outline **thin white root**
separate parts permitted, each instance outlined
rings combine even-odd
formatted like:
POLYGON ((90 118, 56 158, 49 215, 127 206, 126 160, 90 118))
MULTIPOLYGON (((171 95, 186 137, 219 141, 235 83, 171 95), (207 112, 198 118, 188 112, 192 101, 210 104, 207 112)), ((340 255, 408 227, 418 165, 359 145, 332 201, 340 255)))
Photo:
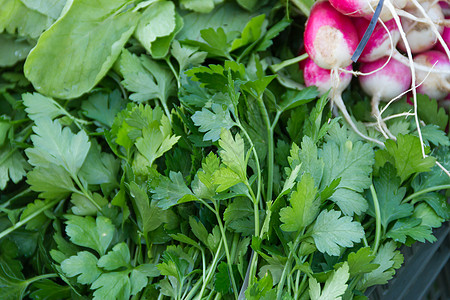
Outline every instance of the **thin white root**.
POLYGON ((445 174, 449 177, 450 177, 450 172, 441 164, 436 160, 436 165, 442 170, 443 170, 445 174))
POLYGON ((422 14, 423 14, 424 18, 428 20, 427 22, 431 28, 433 32, 434 33, 444 49, 450 61, 450 50, 446 43, 439 32, 436 26, 428 15, 424 8, 420 4, 417 0, 410 0, 418 9, 422 14))
MULTIPOLYGON (((450 70, 437 69, 423 65, 414 62, 415 69, 422 71, 431 73, 446 74, 450 74, 450 70)), ((395 51, 393 57, 398 61, 403 64, 408 66, 409 65, 409 61, 408 58, 407 58, 397 51, 395 51)))
POLYGON ((371 102, 372 108, 372 114, 375 118, 377 122, 378 128, 378 129, 386 139, 391 139, 396 140, 396 138, 390 131, 387 127, 386 123, 383 120, 381 116, 379 108, 380 98, 378 95, 374 95, 371 102))
POLYGON ((383 122, 384 120, 385 122, 392 119, 401 117, 405 117, 405 119, 410 116, 414 116, 414 113, 405 112, 403 113, 402 113, 391 115, 385 118, 383 118, 383 122))
MULTIPOLYGON (((429 24, 429 19, 425 18, 420 18, 406 11, 399 9, 396 10, 396 11, 399 16, 407 18, 418 23, 424 23, 429 24)), ((449 26, 450 24, 450 20, 444 19, 440 19, 442 20, 431 20, 433 23, 439 26, 449 26)))
MULTIPOLYGON (((410 67, 412 79, 412 91, 414 107, 414 116, 421 147, 422 155, 424 158, 426 157, 423 139, 422 133, 420 128, 420 124, 417 110, 418 106, 417 100, 416 79, 416 75, 415 68, 411 51, 411 49, 407 40, 406 35, 402 27, 400 19, 398 15, 395 10, 395 7, 388 1, 384 3, 391 12, 399 30, 399 32, 404 43, 407 53, 410 64, 409 68, 410 67)), ((417 0, 411 0, 417 2, 417 0)))

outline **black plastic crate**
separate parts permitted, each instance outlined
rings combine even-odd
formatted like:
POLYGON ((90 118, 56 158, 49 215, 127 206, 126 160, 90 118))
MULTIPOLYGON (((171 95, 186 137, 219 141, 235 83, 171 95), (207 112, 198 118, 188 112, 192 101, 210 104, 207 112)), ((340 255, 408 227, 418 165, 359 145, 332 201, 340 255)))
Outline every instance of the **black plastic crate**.
POLYGON ((397 272, 394 278, 387 284, 382 286, 378 286, 368 290, 366 294, 370 300, 450 300, 450 267, 449 263, 450 253, 450 227, 447 221, 441 228, 437 229, 434 233, 437 239, 435 243, 417 243, 410 247, 403 247, 401 250, 405 258, 404 264, 397 272))

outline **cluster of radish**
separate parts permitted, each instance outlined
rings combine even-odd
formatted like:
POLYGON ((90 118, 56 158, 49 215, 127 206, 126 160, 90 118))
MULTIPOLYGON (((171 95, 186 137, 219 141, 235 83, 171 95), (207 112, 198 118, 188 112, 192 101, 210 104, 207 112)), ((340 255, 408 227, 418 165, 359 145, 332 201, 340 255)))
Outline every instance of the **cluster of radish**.
POLYGON ((429 95, 432 99, 443 100, 449 97, 450 89, 450 19, 446 18, 448 2, 412 0, 386 0, 380 4, 381 11, 372 34, 358 60, 359 70, 354 71, 352 57, 369 25, 379 1, 375 0, 331 0, 316 2, 312 8, 304 33, 304 49, 308 55, 308 59, 300 64, 304 71, 304 79, 307 86, 316 85, 322 94, 330 90, 330 98, 356 133, 365 139, 383 145, 383 143, 364 134, 357 128, 349 115, 342 99, 341 94, 351 81, 352 75, 356 75, 364 91, 372 97, 372 113, 377 121, 377 128, 385 138, 395 138, 389 131, 380 114, 379 101, 392 101, 411 91, 415 106, 415 114, 417 118, 417 92, 429 95))

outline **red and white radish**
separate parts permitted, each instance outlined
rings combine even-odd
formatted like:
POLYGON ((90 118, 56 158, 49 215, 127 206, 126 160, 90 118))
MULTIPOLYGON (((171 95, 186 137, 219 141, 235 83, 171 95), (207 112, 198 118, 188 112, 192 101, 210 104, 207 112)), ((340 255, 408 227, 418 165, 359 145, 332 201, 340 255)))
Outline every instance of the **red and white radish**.
MULTIPOLYGON (((425 72, 417 70, 417 80, 420 82, 426 80, 416 89, 420 93, 425 94, 432 98, 439 100, 444 99, 450 91, 450 75, 446 74, 440 74, 434 73, 428 74, 425 72), (426 78, 427 74, 429 76, 426 78)), ((432 67, 434 64, 434 68, 438 70, 450 70, 450 62, 447 56, 443 52, 431 50, 415 56, 414 61, 420 64, 432 67)))
MULTIPOLYGON (((450 48, 450 25, 449 27, 445 27, 443 31, 442 35, 441 35, 444 41, 448 48, 449 46, 450 48)), ((434 49, 445 53, 445 50, 441 43, 437 43, 434 49)), ((449 20, 450 22, 450 19, 448 19, 449 20)))
POLYGON ((311 13, 307 22, 304 35, 304 41, 305 49, 308 54, 315 63, 322 68, 329 69, 336 69, 346 67, 352 63, 351 58, 359 42, 357 32, 349 18, 341 14, 332 7, 329 2, 321 1, 323 2, 316 2, 311 9, 311 13))
POLYGON ((408 67, 394 59, 392 59, 386 64, 387 57, 385 57, 372 62, 361 63, 360 67, 360 71, 364 73, 376 72, 366 76, 360 76, 359 79, 360 84, 363 89, 368 95, 372 96, 372 113, 375 117, 379 126, 380 131, 387 137, 394 138, 387 128, 380 115, 379 106, 379 100, 388 101, 400 95, 408 90, 411 84, 411 75, 409 67, 408 67))
MULTIPOLYGON (((370 19, 373 15, 374 11, 378 4, 380 0, 330 0, 331 5, 337 10, 343 14, 348 16, 355 17, 364 17, 370 19)), ((391 6, 395 9, 402 9, 407 4, 407 0, 385 0, 385 4, 382 9, 380 14, 380 18, 384 21, 392 20, 392 10, 387 6, 391 6)))
POLYGON ((345 69, 350 72, 340 72, 338 70, 330 70, 319 67, 312 59, 309 58, 305 60, 303 69, 304 73, 305 86, 317 86, 321 96, 328 91, 330 91, 329 97, 332 101, 342 113, 344 117, 355 132, 363 138, 378 144, 383 145, 380 141, 369 137, 362 133, 356 126, 349 115, 342 98, 342 93, 350 83, 352 78, 351 72, 352 70, 352 65, 348 65, 345 69), (337 76, 333 73, 338 72, 337 76))
MULTIPOLYGON (((439 21, 445 19, 441 8, 438 3, 423 2, 413 7, 405 10, 412 15, 417 17, 419 19, 415 20, 410 15, 401 17, 403 27, 405 28, 407 40, 412 53, 419 53, 433 48, 437 41, 437 32, 441 35, 445 27, 436 25, 439 21), (423 12, 424 10, 429 19, 433 23, 416 22, 423 17, 423 12)), ((403 41, 400 41, 398 45, 399 49, 406 50, 406 47, 403 41)))

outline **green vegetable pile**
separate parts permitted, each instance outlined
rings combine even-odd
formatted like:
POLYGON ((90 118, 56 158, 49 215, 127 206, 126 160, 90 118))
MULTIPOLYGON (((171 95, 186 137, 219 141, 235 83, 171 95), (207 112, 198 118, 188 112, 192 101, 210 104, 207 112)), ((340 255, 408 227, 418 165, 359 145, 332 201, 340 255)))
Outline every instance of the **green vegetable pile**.
MULTIPOLYGON (((0 0, 0 299, 187 299, 366 299, 364 293, 369 287, 386 283, 404 263, 400 247, 436 239, 432 231, 450 218, 450 211, 444 190, 450 189, 450 179, 441 168, 450 169, 450 141, 445 131, 450 118, 436 101, 420 95, 418 99, 422 133, 428 156, 424 158, 413 118, 393 118, 385 121, 397 140, 385 140, 385 149, 361 140, 341 118, 333 117, 326 95, 318 99, 316 87, 303 87, 301 70, 293 62, 301 44, 301 33, 311 1, 279 2, 275 1, 159 0, 95 0, 52 1, 0 0)), ((371 122, 370 101, 355 83, 343 95, 359 127, 368 135, 384 141, 378 130, 363 123, 371 122)), ((390 106, 387 113, 391 115, 412 109, 403 98, 390 106)))

